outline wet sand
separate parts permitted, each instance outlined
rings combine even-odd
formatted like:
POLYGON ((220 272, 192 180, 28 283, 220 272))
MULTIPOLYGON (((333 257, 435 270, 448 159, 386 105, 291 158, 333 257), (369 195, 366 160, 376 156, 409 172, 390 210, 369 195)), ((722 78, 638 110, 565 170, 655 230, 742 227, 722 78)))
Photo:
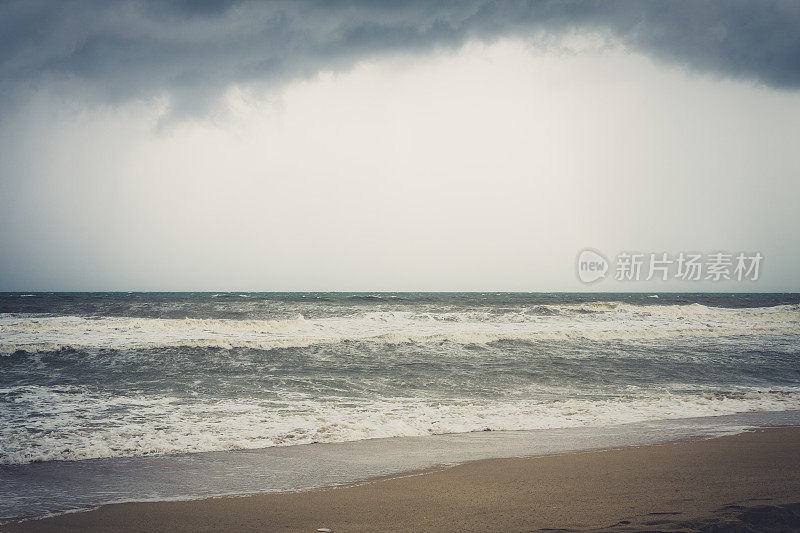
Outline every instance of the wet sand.
POLYGON ((110 505, 91 511, 1 526, 2 531, 313 531, 323 527, 335 531, 526 531, 546 529, 597 530, 722 530, 785 531, 800 530, 800 427, 766 429, 716 439, 529 458, 484 460, 404 477, 378 480, 358 485, 296 493, 280 493, 180 502, 135 503, 110 505))

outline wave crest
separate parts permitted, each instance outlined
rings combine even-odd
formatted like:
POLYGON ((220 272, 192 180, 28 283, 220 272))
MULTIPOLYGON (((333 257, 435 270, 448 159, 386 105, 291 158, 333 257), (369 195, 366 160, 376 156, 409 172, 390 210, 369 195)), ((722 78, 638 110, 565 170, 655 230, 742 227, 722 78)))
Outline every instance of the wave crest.
POLYGON ((714 308, 701 305, 639 306, 614 303, 597 303, 580 305, 538 306, 497 312, 480 309, 453 311, 374 311, 311 319, 298 314, 295 318, 272 320, 176 319, 16 315, 0 315, 0 354, 8 355, 20 350, 32 352, 57 350, 67 347, 79 349, 114 349, 182 346, 272 349, 344 342, 409 343, 451 342, 461 344, 482 344, 506 340, 534 341, 538 340, 581 339, 600 340, 653 339, 677 336, 749 336, 800 335, 800 305, 787 305, 765 308, 714 308))

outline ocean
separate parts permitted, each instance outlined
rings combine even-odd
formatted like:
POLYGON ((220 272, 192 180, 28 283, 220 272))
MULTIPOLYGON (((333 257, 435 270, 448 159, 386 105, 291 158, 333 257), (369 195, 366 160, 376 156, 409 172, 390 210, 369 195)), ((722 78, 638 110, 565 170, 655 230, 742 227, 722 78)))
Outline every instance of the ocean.
POLYGON ((40 516, 120 501, 186 498, 324 486, 483 457, 525 455, 643 443, 737 431, 753 426, 800 423, 800 294, 342 293, 0 293, 0 481, 5 493, 0 502, 0 520, 40 516))

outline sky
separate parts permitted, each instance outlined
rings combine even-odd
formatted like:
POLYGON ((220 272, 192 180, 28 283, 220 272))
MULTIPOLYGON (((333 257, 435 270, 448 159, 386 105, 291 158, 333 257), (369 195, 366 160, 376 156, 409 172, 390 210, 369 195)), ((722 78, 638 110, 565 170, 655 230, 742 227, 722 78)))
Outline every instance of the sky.
POLYGON ((98 290, 433 291, 800 291, 800 213, 800 2, 484 2, 248 2, 60 1, 0 1, 0 291, 98 290), (678 253, 763 255, 758 280, 666 279, 615 280, 615 261, 621 253, 678 253), (601 253, 611 263, 606 278, 587 285, 577 277, 576 257, 587 247, 601 253))

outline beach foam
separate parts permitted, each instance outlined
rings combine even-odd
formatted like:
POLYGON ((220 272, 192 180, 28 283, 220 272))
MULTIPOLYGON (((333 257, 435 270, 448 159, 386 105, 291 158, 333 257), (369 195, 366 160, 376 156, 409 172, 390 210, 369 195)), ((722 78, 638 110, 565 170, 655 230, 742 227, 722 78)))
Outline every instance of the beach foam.
POLYGON ((67 460, 257 448, 319 442, 338 442, 390 437, 472 432, 487 430, 522 430, 605 426, 623 423, 752 412, 800 409, 800 389, 762 391, 749 389, 698 394, 684 393, 601 399, 567 399, 542 402, 524 400, 512 401, 436 401, 419 398, 359 400, 342 398, 337 401, 298 397, 275 403, 252 399, 187 401, 179 397, 106 396, 72 387, 20 386, 0 389, 0 395, 12 409, 0 431, 0 463, 12 464, 36 461, 67 460), (26 417, 28 411, 36 410, 36 418, 26 417))

